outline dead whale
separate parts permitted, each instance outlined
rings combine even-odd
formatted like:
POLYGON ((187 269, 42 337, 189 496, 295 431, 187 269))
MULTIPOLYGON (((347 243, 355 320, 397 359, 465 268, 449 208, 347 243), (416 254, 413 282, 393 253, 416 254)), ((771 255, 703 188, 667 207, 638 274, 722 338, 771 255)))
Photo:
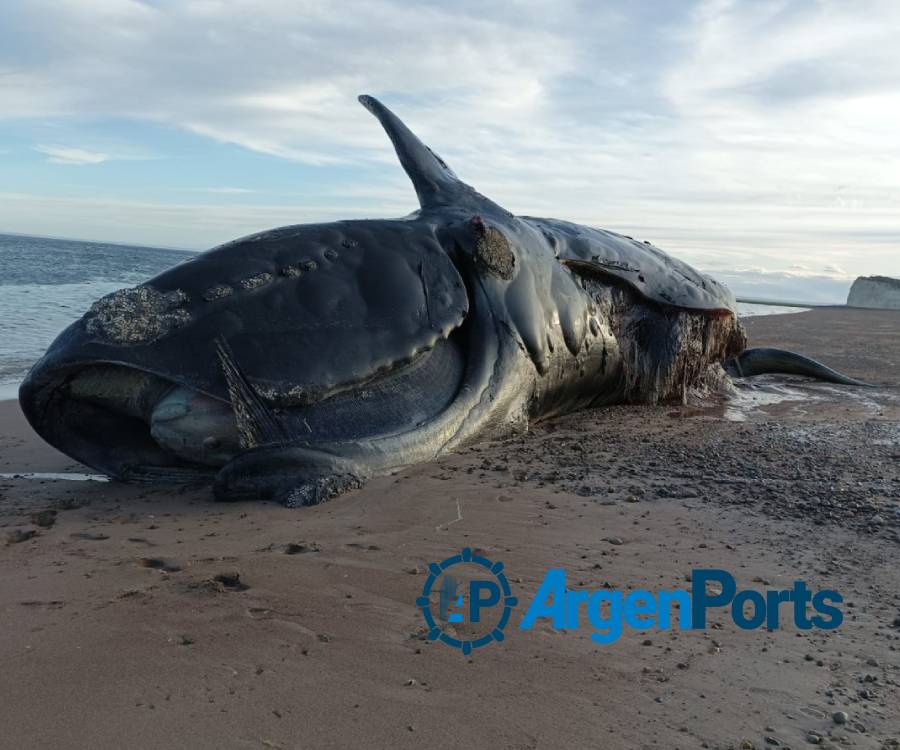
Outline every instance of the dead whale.
POLYGON ((615 233, 551 219, 516 216, 465 184, 384 105, 365 95, 359 100, 383 125, 418 195, 421 210, 397 220, 359 220, 285 227, 248 236, 205 252, 138 286, 103 297, 56 339, 22 384, 19 398, 27 419, 47 442, 87 465, 124 481, 213 481, 217 498, 276 498, 290 505, 312 505, 366 478, 526 426, 532 420, 614 402, 656 403, 719 384, 726 377, 785 371, 858 384, 812 360, 777 350, 748 350, 733 296, 725 286, 649 244, 615 233))

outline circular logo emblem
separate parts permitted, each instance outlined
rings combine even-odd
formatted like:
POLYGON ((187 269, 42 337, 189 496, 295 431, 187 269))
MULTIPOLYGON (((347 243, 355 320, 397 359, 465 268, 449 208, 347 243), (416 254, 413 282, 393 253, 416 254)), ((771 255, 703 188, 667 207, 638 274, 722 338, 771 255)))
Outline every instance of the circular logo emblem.
POLYGON ((517 598, 511 595, 510 585, 503 571, 503 562, 494 562, 483 556, 474 554, 470 548, 465 548, 458 554, 428 566, 429 575, 416 602, 421 609, 428 629, 428 640, 438 640, 467 654, 494 641, 502 641, 513 608, 517 603, 517 598))

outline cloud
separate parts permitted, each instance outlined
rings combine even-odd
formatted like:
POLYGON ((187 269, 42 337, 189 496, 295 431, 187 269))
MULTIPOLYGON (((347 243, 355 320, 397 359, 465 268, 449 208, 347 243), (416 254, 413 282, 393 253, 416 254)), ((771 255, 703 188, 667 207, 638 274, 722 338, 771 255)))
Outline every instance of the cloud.
MULTIPOLYGON (((13 3, 6 11, 0 57, 0 97, 4 102, 2 117, 116 116, 150 120, 278 156, 320 164, 344 161, 347 147, 382 151, 383 143, 354 100, 358 93, 394 93, 408 103, 407 112, 428 113, 428 122, 455 112, 449 119, 489 124, 505 114, 514 120, 555 74, 575 69, 575 62, 564 38, 537 25, 516 23, 508 14, 425 3, 414 10, 404 3, 379 0, 348 2, 339 13, 325 0, 306 2, 302 9, 288 0, 274 0, 262 6, 248 0, 225 3, 115 3, 98 0, 62 3, 37 0, 13 3), (49 12, 57 18, 51 29, 40 21, 49 12)), ((546 11, 548 4, 522 2, 523 13, 546 11)))
MULTIPOLYGON (((469 182, 515 212, 556 215, 649 238, 692 263, 725 271, 758 263, 772 269, 839 267, 900 275, 900 171, 900 143, 894 133, 900 114, 900 46, 893 42, 900 6, 892 0, 735 2, 727 0, 588 5, 571 0, 525 0, 487 5, 469 0, 409 4, 395 0, 348 0, 337 13, 327 0, 156 2, 16 0, 5 4, 0 29, 0 118, 149 122, 345 175, 346 195, 359 196, 364 215, 380 215, 397 205, 399 170, 384 135, 354 100, 358 93, 373 93, 393 108, 469 182), (357 166, 368 178, 360 185, 357 166)), ((156 231, 150 221, 132 226, 135 232, 156 231)), ((413 207, 413 192, 407 185, 405 210, 413 207)))
POLYGON ((80 165, 98 164, 109 160, 109 154, 78 148, 58 146, 40 145, 36 145, 35 150, 48 156, 48 161, 52 163, 74 165, 82 166, 80 165))

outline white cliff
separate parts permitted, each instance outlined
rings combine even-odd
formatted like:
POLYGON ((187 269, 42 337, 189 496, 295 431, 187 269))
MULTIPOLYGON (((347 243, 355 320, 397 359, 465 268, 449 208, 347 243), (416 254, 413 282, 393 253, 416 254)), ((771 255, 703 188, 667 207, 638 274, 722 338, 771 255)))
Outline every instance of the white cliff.
POLYGON ((847 305, 858 307, 885 309, 900 309, 900 279, 881 276, 872 276, 868 277, 858 277, 852 285, 848 295, 847 305))

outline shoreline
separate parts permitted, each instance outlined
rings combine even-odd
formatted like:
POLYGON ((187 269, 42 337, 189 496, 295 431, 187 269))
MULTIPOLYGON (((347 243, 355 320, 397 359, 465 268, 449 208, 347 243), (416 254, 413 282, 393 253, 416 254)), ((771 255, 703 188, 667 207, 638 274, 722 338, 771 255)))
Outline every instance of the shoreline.
POLYGON ((16 383, 0 384, 0 403, 8 401, 17 401, 18 399, 17 394, 21 381, 16 383))

